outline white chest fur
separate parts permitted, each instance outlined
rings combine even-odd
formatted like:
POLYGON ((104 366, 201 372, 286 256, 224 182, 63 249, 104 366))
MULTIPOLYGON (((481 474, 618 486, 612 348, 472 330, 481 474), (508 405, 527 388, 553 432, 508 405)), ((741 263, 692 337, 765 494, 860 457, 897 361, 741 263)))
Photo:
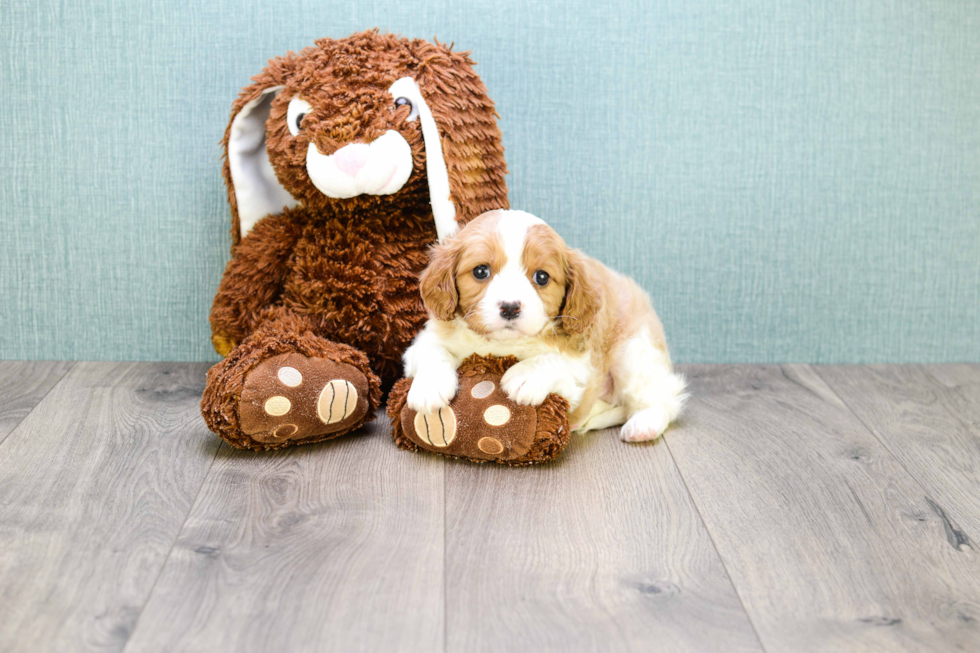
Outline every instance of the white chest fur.
POLYGON ((552 343, 538 337, 528 337, 519 335, 513 338, 504 340, 487 338, 469 329, 462 319, 458 318, 451 322, 439 322, 430 325, 434 333, 446 349, 457 359, 457 363, 474 353, 483 356, 513 356, 520 360, 551 353, 557 354, 560 350, 552 343))

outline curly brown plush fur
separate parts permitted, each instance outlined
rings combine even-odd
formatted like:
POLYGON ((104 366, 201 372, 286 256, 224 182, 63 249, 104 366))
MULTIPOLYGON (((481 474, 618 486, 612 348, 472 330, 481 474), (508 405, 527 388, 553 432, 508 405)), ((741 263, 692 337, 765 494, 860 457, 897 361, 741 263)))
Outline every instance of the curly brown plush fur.
POLYGON ((520 407, 498 396, 478 399, 464 390, 482 382, 490 382, 499 388, 500 376, 518 361, 513 357, 484 357, 474 354, 463 361, 458 370, 461 390, 449 407, 457 417, 459 427, 452 442, 441 447, 421 443, 409 430, 414 428, 416 413, 406 406, 411 379, 403 378, 396 383, 388 396, 387 413, 390 419, 394 441, 399 448, 414 451, 422 450, 454 458, 460 458, 479 463, 491 461, 514 466, 532 465, 547 462, 557 457, 569 442, 568 401, 553 393, 538 407, 520 407), (479 448, 482 436, 490 435, 503 442, 521 441, 524 436, 513 432, 516 420, 500 426, 490 426, 480 419, 488 404, 500 402, 514 412, 525 411, 531 419, 528 447, 514 455, 505 447, 498 457, 479 448))
MULTIPOLYGON (((271 101, 265 135, 268 157, 279 183, 299 204, 263 218, 244 236, 229 156, 223 167, 232 215, 232 253, 210 314, 214 348, 226 358, 210 372, 201 410, 210 428, 236 447, 271 449, 299 442, 260 443, 243 433, 238 420, 238 403, 247 375, 258 363, 274 355, 292 351, 349 363, 371 379, 371 413, 379 406, 381 391, 401 375, 401 355, 427 317, 418 293, 418 274, 426 265, 428 247, 436 241, 426 170, 426 148, 419 120, 409 121, 407 110, 395 108, 389 88, 398 78, 414 78, 438 126, 457 220, 461 225, 488 209, 508 207, 502 143, 493 105, 467 54, 442 45, 369 31, 338 40, 322 39, 313 47, 272 60, 235 101, 224 141, 227 156, 236 115, 277 87, 283 87, 271 101), (396 130, 411 146, 413 170, 406 184, 393 195, 361 195, 346 199, 329 198, 314 186, 306 170, 306 153, 311 141, 325 154, 351 143, 370 143, 389 130, 396 130), (314 107, 295 137, 286 124, 288 102, 300 95, 314 107)), ((303 440, 308 443, 343 433, 333 433, 303 440)))

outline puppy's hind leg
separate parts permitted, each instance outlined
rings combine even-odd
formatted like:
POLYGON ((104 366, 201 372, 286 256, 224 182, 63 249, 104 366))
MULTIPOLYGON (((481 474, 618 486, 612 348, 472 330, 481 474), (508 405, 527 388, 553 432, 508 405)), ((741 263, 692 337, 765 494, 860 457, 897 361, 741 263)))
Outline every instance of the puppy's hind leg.
POLYGON ((673 372, 667 352, 654 344, 645 330, 624 343, 616 354, 612 369, 615 391, 615 401, 626 407, 630 416, 620 433, 621 439, 628 442, 637 442, 653 440, 660 436, 679 415, 688 396, 684 392, 686 383, 683 377, 673 372))

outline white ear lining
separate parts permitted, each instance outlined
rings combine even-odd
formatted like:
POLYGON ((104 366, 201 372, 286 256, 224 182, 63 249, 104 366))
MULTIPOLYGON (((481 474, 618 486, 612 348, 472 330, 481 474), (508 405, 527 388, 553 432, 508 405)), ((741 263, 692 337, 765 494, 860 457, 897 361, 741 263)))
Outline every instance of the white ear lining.
POLYGON ((450 198, 450 188, 447 168, 444 159, 438 127, 430 110, 424 100, 417 82, 410 77, 403 77, 392 84, 389 91, 395 99, 402 97, 409 99, 413 105, 413 111, 417 110, 422 130, 427 162, 426 169, 432 210, 439 242, 442 242, 457 231, 458 225, 455 219, 456 209, 450 198))
POLYGON ((272 101, 283 87, 277 86, 263 90, 262 94, 245 105, 232 121, 228 147, 228 159, 239 215, 241 237, 245 237, 259 219, 298 205, 298 201, 281 185, 269 160, 265 139, 266 127, 272 101))

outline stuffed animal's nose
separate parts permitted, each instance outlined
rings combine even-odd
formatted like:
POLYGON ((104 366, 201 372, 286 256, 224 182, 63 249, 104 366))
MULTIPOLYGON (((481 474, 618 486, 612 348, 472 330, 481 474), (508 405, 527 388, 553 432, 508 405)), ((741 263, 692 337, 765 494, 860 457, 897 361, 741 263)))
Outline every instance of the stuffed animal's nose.
POLYGON ((368 145, 361 143, 354 143, 346 146, 335 152, 333 156, 336 166, 347 175, 351 177, 356 177, 358 173, 364 166, 367 163, 370 150, 368 145))
POLYGON ((499 306, 500 308, 500 315, 507 320, 515 320, 520 314, 521 306, 520 302, 500 302, 499 306))

